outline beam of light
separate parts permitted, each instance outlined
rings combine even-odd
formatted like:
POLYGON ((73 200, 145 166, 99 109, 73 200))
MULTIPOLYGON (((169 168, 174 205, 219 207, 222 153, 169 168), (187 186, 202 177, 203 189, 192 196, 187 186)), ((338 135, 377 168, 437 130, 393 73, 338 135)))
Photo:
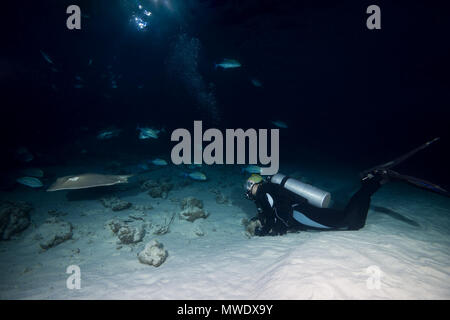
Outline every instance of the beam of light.
POLYGON ((172 2, 171 0, 151 0, 149 1, 153 2, 154 6, 163 6, 167 8, 168 10, 173 11, 173 7, 172 2))

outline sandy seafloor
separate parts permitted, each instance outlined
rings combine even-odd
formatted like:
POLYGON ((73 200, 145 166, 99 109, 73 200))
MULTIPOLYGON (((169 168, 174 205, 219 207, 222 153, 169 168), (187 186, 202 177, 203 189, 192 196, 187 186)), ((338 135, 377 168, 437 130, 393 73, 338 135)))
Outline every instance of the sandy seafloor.
MULTIPOLYGON (((80 192, 51 192, 19 186, 12 192, 1 192, 1 200, 29 201, 35 209, 31 212, 32 225, 14 239, 0 242, 0 299, 450 299, 450 200, 403 184, 391 183, 379 190, 373 197, 366 227, 358 231, 315 232, 311 231, 272 237, 245 237, 242 219, 252 217, 256 212, 254 204, 243 197, 243 183, 247 177, 238 168, 229 166, 202 168, 209 178, 206 182, 193 182, 185 186, 178 169, 168 166, 148 173, 148 178, 171 177, 175 186, 166 199, 152 198, 136 184, 106 189, 99 194, 91 189, 80 192), (191 223, 176 216, 167 234, 155 236, 149 226, 143 241, 134 245, 124 245, 118 250, 118 239, 104 223, 115 217, 125 219, 138 212, 149 225, 161 224, 180 210, 179 200, 191 195, 202 200, 209 217, 191 223), (60 218, 73 224, 73 238, 43 252, 33 236, 36 229, 49 217, 48 210, 59 210, 68 214, 60 218), (169 254, 167 260, 159 267, 141 264, 136 256, 152 238, 161 241, 169 254), (152 205, 153 209, 136 212, 134 208, 116 212, 103 206, 99 198, 112 194, 135 205, 152 205), (81 290, 69 290, 66 286, 68 265, 78 265, 81 270, 81 290), (228 198, 229 204, 218 204, 215 200, 217 190, 228 198), (374 275, 370 270, 379 270, 379 288, 373 286, 374 275), (195 235, 199 227, 204 232, 203 236, 195 235)), ((311 168, 304 168, 302 173, 310 182, 331 192, 343 204, 358 186, 358 175, 350 168, 311 168)), ((50 167, 42 168, 53 177, 96 170, 94 168, 64 168, 50 167)), ((280 172, 292 173, 298 170, 294 167, 284 167, 280 172)))

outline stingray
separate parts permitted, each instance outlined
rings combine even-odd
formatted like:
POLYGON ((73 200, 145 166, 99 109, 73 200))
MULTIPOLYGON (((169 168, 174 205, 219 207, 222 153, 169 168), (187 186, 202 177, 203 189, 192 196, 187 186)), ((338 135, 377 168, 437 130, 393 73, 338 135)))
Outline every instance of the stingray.
POLYGON ((48 191, 68 190, 81 189, 91 188, 95 187, 116 185, 117 184, 128 183, 128 179, 132 176, 130 175, 114 175, 94 174, 88 173, 90 174, 86 174, 67 176, 58 178, 47 190, 48 191))

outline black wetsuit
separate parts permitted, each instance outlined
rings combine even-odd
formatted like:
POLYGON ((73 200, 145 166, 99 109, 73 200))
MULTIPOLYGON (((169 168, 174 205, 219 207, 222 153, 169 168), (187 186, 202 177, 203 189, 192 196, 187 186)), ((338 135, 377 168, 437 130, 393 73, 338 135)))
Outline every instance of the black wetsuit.
POLYGON ((310 229, 325 230, 357 230, 363 227, 365 224, 370 203, 371 195, 378 190, 380 186, 381 177, 376 176, 362 181, 362 186, 352 197, 346 207, 342 210, 330 208, 318 208, 308 203, 306 199, 286 189, 278 184, 267 182, 260 185, 255 196, 255 200, 258 210, 258 216, 254 218, 258 219, 261 223, 262 227, 255 230, 255 235, 261 236, 268 235, 280 235, 284 234, 288 231, 294 231, 310 229))

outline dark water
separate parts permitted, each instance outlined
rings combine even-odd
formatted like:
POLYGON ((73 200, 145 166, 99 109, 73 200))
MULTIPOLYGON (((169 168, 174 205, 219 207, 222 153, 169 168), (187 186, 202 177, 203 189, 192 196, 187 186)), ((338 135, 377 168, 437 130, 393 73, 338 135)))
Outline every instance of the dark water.
POLYGON ((17 147, 25 146, 36 156, 33 165, 44 166, 129 156, 132 160, 170 153, 173 144, 169 141, 172 130, 180 127, 192 130, 194 120, 203 120, 204 127, 229 128, 272 128, 271 120, 284 120, 290 127, 280 132, 280 163, 314 161, 320 166, 339 165, 363 169, 387 161, 435 137, 441 137, 441 141, 408 161, 399 170, 449 187, 449 108, 450 88, 449 71, 450 43, 448 39, 449 23, 447 11, 428 2, 378 1, 382 14, 382 29, 371 31, 366 28, 366 9, 372 1, 281 1, 271 0, 215 1, 209 0, 171 1, 172 8, 149 1, 141 1, 152 14, 144 31, 130 21, 137 10, 137 1, 51 1, 15 2, 2 19, 2 48, 0 52, 2 170, 6 172, 21 165, 13 155, 17 147), (83 14, 81 31, 66 29, 66 6, 77 3, 83 14), (168 132, 157 140, 142 141, 137 138, 136 125, 165 127, 168 132), (123 130, 119 137, 100 143, 95 137, 98 131, 113 126, 123 130), (214 64, 225 58, 235 58, 243 64, 240 69, 214 70, 214 64), (250 81, 256 77, 264 86, 256 88, 250 81), (54 63, 48 63, 39 51, 45 52, 54 63), (117 88, 112 88, 112 77, 116 80, 117 88), (89 152, 81 156, 83 148, 89 152))

